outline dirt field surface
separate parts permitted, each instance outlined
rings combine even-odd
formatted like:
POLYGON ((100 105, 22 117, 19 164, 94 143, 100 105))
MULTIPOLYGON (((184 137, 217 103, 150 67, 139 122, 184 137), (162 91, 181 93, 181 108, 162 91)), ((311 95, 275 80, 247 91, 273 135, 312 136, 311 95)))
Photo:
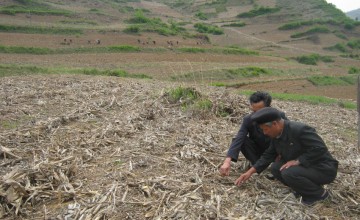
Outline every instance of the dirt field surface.
POLYGON ((153 80, 132 80, 113 77, 65 76, 53 76, 5 77, 0 79, 1 120, 0 133, 1 196, 0 218, 5 219, 265 219, 357 219, 360 210, 358 204, 360 198, 357 139, 357 112, 333 106, 311 105, 305 103, 274 101, 273 106, 282 109, 291 120, 301 121, 315 127, 326 143, 330 151, 340 162, 339 173, 335 182, 326 186, 331 193, 331 199, 311 207, 301 205, 288 188, 276 181, 268 180, 264 174, 254 176, 245 184, 240 187, 234 186, 233 182, 244 170, 245 159, 240 156, 239 162, 233 164, 229 177, 219 177, 218 167, 223 161, 231 139, 236 133, 243 116, 249 112, 247 97, 237 95, 231 90, 197 85, 196 91, 213 102, 213 108, 208 112, 191 107, 184 111, 179 102, 171 102, 166 92, 178 86, 153 80), (216 113, 222 105, 234 112, 228 117, 217 117, 216 113))
MULTIPOLYGON (((326 87, 319 86, 315 86, 307 80, 290 80, 292 81, 287 81, 269 82, 261 83, 260 87, 262 90, 275 92, 278 93, 305 94, 304 95, 326 96, 341 99, 356 101, 357 88, 355 86, 351 87, 349 86, 324 86, 326 87)), ((250 84, 248 85, 241 86, 241 89, 256 90, 260 89, 258 84, 250 84)))
MULTIPOLYGON (((117 33, 111 33, 101 34, 90 31, 85 36, 77 37, 31 34, 9 33, 0 33, 0 44, 11 46, 36 47, 58 49, 96 47, 119 45, 132 45, 147 49, 165 49, 165 51, 159 52, 113 53, 71 54, 38 55, 20 54, 0 54, 0 59, 2 64, 14 65, 32 65, 46 67, 64 67, 109 69, 118 68, 123 69, 131 73, 137 73, 148 74, 157 79, 162 79, 180 75, 195 71, 209 71, 219 69, 235 68, 247 66, 271 66, 274 68, 286 70, 296 68, 301 69, 305 68, 312 72, 316 69, 317 71, 332 75, 340 76, 346 74, 344 67, 355 66, 359 65, 358 61, 350 59, 344 59, 340 58, 336 59, 334 63, 327 65, 320 64, 315 67, 311 67, 295 63, 288 64, 285 58, 267 55, 256 56, 238 55, 215 54, 207 53, 203 54, 177 53, 168 47, 167 41, 180 42, 173 48, 188 47, 199 47, 194 39, 184 39, 173 37, 168 37, 151 34, 147 36, 135 36, 117 33), (64 39, 72 40, 71 45, 63 45, 64 39), (101 45, 95 45, 95 39, 101 39, 101 45), (138 43, 138 39, 142 42, 149 42, 149 44, 138 43), (151 41, 156 41, 155 46, 151 41)), ((340 88, 336 86, 329 86, 315 87, 308 82, 302 81, 296 82, 292 80, 288 81, 280 78, 280 82, 261 83, 260 79, 258 84, 250 84, 242 88, 257 90, 261 89, 273 92, 283 92, 303 94, 311 94, 337 98, 356 100, 357 96, 356 90, 356 86, 345 86, 340 88)), ((254 44, 258 46, 259 38, 234 31, 233 30, 229 36, 229 42, 234 40, 232 36, 239 34, 238 36, 246 38, 251 37, 254 44)), ((284 54, 292 54, 295 56, 299 50, 289 48, 285 45, 281 44, 284 54)), ((201 45, 202 48, 208 48, 213 47, 210 45, 201 45)), ((266 45, 270 43, 259 40, 266 45)), ((282 51, 277 49, 278 54, 282 51)), ((277 81, 275 77, 272 81, 277 81)))

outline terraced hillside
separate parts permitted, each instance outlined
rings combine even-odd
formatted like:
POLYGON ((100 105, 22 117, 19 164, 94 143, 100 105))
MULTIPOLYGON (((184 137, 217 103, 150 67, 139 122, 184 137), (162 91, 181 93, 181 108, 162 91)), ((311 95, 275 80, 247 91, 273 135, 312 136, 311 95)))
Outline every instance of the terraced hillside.
POLYGON ((1 2, 0 51, 1 63, 4 74, 13 74, 16 65, 34 66, 46 68, 51 72, 63 73, 72 72, 71 68, 121 69, 131 74, 146 75, 150 78, 171 81, 192 82, 221 85, 235 88, 250 89, 263 86, 270 91, 282 93, 311 94, 323 95, 330 97, 356 100, 355 88, 356 74, 348 74, 359 71, 359 23, 349 19, 337 9, 321 0, 309 0, 300 2, 279 1, 234 1, 230 0, 204 1, 76 1, 5 0, 1 2), (267 74, 252 73, 247 75, 229 73, 240 72, 249 67, 258 67, 264 69, 267 74), (310 79, 314 76, 327 83, 319 84, 310 79))

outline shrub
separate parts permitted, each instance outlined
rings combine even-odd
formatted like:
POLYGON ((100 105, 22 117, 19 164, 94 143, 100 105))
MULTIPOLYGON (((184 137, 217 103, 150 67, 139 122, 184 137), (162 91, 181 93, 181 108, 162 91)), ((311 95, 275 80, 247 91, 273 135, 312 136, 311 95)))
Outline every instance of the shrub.
POLYGON ((266 14, 274 13, 281 10, 280 9, 280 8, 261 7, 253 9, 251 11, 239 14, 237 17, 242 18, 249 18, 258 16, 266 14))
POLYGON ((314 55, 305 56, 301 56, 296 58, 296 60, 300 63, 308 65, 317 65, 319 55, 313 54, 314 55))
POLYGON ((325 48, 326 49, 334 51, 339 51, 344 53, 348 51, 344 44, 338 43, 333 46, 325 48))
POLYGON ((224 33, 224 31, 220 28, 217 26, 215 26, 203 23, 197 23, 193 26, 197 29, 198 32, 203 33, 208 33, 216 35, 220 35, 224 33))
POLYGON ((208 99, 204 99, 197 101, 195 104, 196 108, 204 111, 210 111, 213 105, 211 101, 208 99))
POLYGON ((129 23, 135 24, 128 27, 123 31, 126 33, 138 33, 142 31, 149 32, 155 32, 159 34, 167 36, 171 35, 175 35, 180 33, 182 32, 186 33, 186 29, 182 27, 177 23, 173 21, 170 21, 170 24, 165 24, 167 23, 162 22, 160 18, 148 18, 144 15, 142 10, 136 10, 134 17, 128 20, 129 23))
POLYGON ((125 33, 129 33, 136 34, 140 32, 140 27, 136 25, 130 25, 130 26, 125 28, 124 31, 125 33))
POLYGON ((291 35, 291 38, 299 38, 307 35, 319 33, 329 33, 330 31, 327 27, 323 26, 316 26, 318 27, 314 27, 305 32, 299 33, 298 33, 291 35))
POLYGON ((233 23, 222 25, 224 27, 242 27, 246 25, 244 22, 236 22, 238 23, 233 23))
POLYGON ((298 62, 303 64, 310 65, 317 65, 318 60, 319 61, 328 62, 333 62, 333 59, 331 57, 327 56, 321 56, 318 54, 312 54, 310 55, 305 55, 298 57, 295 58, 298 62))
POLYGON ((195 91, 197 90, 193 88, 185 88, 180 86, 171 90, 167 93, 168 99, 170 103, 181 103, 182 106, 187 106, 185 105, 191 104, 197 99, 201 96, 199 92, 195 91))
POLYGON ((348 72, 350 74, 360 74, 360 69, 356 67, 350 67, 350 68, 348 72))
POLYGON ((347 46, 353 49, 360 49, 360 39, 355 39, 357 40, 350 40, 347 44, 347 46))
POLYGON ((217 49, 216 48, 212 50, 218 51, 225 54, 236 54, 253 55, 258 55, 259 53, 259 52, 251 50, 238 47, 231 47, 227 48, 223 48, 217 49))
POLYGON ((208 19, 208 15, 202 12, 199 12, 194 15, 199 18, 201 20, 207 20, 208 19))

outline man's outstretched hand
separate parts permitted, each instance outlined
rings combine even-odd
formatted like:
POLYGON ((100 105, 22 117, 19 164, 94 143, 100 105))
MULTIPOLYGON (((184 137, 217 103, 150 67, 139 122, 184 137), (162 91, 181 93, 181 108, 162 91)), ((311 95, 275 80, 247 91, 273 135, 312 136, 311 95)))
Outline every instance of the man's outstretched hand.
POLYGON ((226 158, 223 164, 220 168, 219 171, 221 176, 229 176, 231 165, 231 158, 226 158))
POLYGON ((236 178, 235 185, 239 186, 249 179, 252 175, 252 174, 256 172, 256 169, 252 167, 247 171, 248 172, 242 174, 237 180, 236 178))

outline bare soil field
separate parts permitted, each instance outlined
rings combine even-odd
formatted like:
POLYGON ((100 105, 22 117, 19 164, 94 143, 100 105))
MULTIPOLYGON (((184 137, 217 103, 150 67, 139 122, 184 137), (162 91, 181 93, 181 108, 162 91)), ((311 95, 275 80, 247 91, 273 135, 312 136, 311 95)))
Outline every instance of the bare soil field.
POLYGON ((269 82, 265 82, 260 84, 252 84, 241 86, 241 89, 252 90, 256 91, 260 89, 267 91, 271 91, 277 93, 281 93, 300 94, 307 95, 324 96, 341 99, 346 100, 351 100, 355 102, 357 98, 356 93, 357 95, 357 88, 354 86, 315 86, 310 82, 306 80, 292 80, 286 81, 269 82))
MULTIPOLYGON (((58 49, 96 47, 119 45, 132 45, 152 49, 160 48, 168 50, 168 52, 111 53, 76 54, 46 55, 12 54, 0 54, 1 64, 33 65, 45 67, 66 67, 89 68, 120 68, 133 73, 141 73, 148 74, 157 79, 164 79, 164 76, 170 77, 183 74, 194 71, 205 71, 217 69, 235 68, 248 65, 253 66, 259 65, 264 66, 274 66, 285 70, 289 68, 297 68, 301 69, 303 65, 293 63, 288 65, 284 58, 273 56, 257 56, 214 54, 209 53, 201 54, 179 53, 172 51, 172 48, 183 47, 196 47, 209 48, 213 46, 209 45, 197 45, 195 39, 184 39, 177 37, 169 37, 152 34, 137 36, 120 33, 112 33, 100 34, 93 31, 89 31, 83 36, 75 37, 52 35, 9 33, 0 33, 0 44, 11 46, 36 47, 58 49), (170 48, 167 42, 171 40, 174 42, 178 41, 180 43, 170 48), (73 40, 70 45, 64 44, 64 39, 73 40), (101 45, 95 44, 95 39, 101 39, 101 45), (137 40, 141 41, 140 45, 137 40), (155 45, 152 41, 156 41, 155 45)), ((335 98, 356 99, 356 87, 352 86, 342 87, 341 92, 337 92, 339 88, 335 86, 317 87, 311 86, 309 82, 305 82, 304 86, 302 82, 284 81, 277 83, 268 83, 262 84, 260 79, 258 84, 253 84, 243 87, 245 89, 266 89, 272 92, 279 92, 284 91, 302 94, 312 94, 321 95, 335 98)), ((355 60, 338 58, 331 66, 321 64, 314 68, 329 75, 347 75, 343 67, 350 66, 356 66, 360 64, 355 60)), ((299 54, 297 49, 291 49, 284 47, 283 50, 286 54, 299 54)), ((234 40, 232 36, 236 36, 236 32, 229 32, 229 42, 234 40)), ((254 36, 253 43, 259 46, 258 39, 254 36)), ((270 45, 266 41, 263 45, 270 45)), ((276 53, 279 53, 280 49, 276 49, 276 53)), ((305 68, 311 68, 307 66, 305 68)))
POLYGON ((5 219, 265 219, 357 219, 359 212, 360 189, 358 149, 356 145, 357 135, 356 111, 343 109, 336 106, 310 105, 305 103, 274 101, 273 106, 282 109, 291 120, 301 121, 315 127, 332 153, 340 162, 339 174, 335 182, 326 186, 331 193, 331 200, 311 207, 302 206, 288 188, 276 181, 269 180, 262 174, 253 177, 241 187, 234 186, 233 182, 244 170, 245 159, 240 156, 239 162, 234 164, 229 177, 219 177, 218 167, 222 163, 230 142, 239 127, 242 117, 249 112, 247 97, 235 94, 232 90, 197 85, 196 91, 213 102, 213 107, 209 112, 190 107, 185 111, 178 102, 171 102, 166 92, 180 85, 168 84, 155 80, 134 80, 110 77, 58 75, 54 76, 36 76, 6 77, 0 79, 1 120, 0 133, 1 196, 0 218, 5 219), (219 106, 225 106, 233 112, 229 117, 216 117, 219 106))

